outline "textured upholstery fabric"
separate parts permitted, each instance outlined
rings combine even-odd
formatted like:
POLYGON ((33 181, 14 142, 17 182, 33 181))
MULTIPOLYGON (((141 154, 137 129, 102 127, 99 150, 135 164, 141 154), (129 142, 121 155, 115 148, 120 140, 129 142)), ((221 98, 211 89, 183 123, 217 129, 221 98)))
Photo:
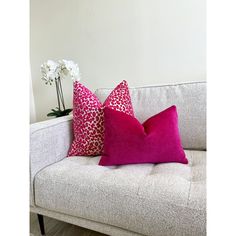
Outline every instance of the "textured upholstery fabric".
POLYGON ((37 206, 51 211, 79 217, 122 228, 141 234, 153 236, 158 235, 162 236, 195 235, 200 236, 206 234, 206 204, 205 200, 206 196, 205 190, 206 172, 205 174, 206 154, 204 151, 186 151, 186 155, 189 161, 188 165, 176 163, 154 164, 143 164, 105 167, 97 165, 101 157, 90 158, 88 157, 75 157, 67 158, 45 168, 36 175, 35 180, 35 202, 37 206))
POLYGON ((90 220, 82 218, 76 216, 76 217, 53 211, 33 206, 35 207, 30 207, 30 211, 35 213, 44 215, 52 218, 82 227, 96 231, 107 235, 118 236, 143 236, 143 235, 135 233, 131 231, 127 230, 117 227, 105 224, 90 220))
POLYGON ((37 123, 31 124, 30 129, 30 204, 34 206, 34 195, 33 188, 34 178, 37 172, 49 165, 50 165, 66 157, 72 140, 71 129, 71 122, 72 116, 66 116, 62 117, 37 123))
MULTIPOLYGON (((43 214, 75 224, 115 236, 141 235, 180 236, 184 235, 197 236, 206 234, 206 225, 205 160, 206 153, 202 151, 185 151, 190 164, 186 165, 176 163, 158 164, 159 165, 147 164, 106 167, 98 165, 100 157, 91 158, 83 157, 77 157, 65 158, 71 143, 71 117, 69 116, 38 123, 31 125, 30 142, 30 167, 31 189, 31 205, 34 205, 34 197, 36 202, 35 212, 43 214)), ((178 107, 180 128, 183 146, 190 149, 206 149, 206 122, 205 117, 206 103, 206 86, 205 82, 175 85, 130 89, 136 115, 140 122, 174 104, 178 107)), ((112 89, 98 89, 97 94, 101 101, 105 99, 112 89)))
POLYGON ((142 124, 134 117, 118 111, 113 110, 109 108, 104 109, 104 124, 105 129, 104 150, 103 154, 99 163, 99 165, 105 166, 131 164, 176 162, 186 164, 188 163, 181 143, 178 125, 178 116, 176 106, 171 106, 165 110, 151 117, 142 124))
MULTIPOLYGON (((134 88, 130 88, 130 93, 135 114, 137 118, 142 124, 145 120, 172 105, 176 105, 178 109, 179 119, 179 125, 182 143, 184 148, 189 149, 195 149, 206 150, 206 82, 194 82, 192 83, 188 83, 172 85, 154 86, 150 87, 134 88)), ((112 89, 98 89, 95 93, 102 102, 103 102, 112 89)))

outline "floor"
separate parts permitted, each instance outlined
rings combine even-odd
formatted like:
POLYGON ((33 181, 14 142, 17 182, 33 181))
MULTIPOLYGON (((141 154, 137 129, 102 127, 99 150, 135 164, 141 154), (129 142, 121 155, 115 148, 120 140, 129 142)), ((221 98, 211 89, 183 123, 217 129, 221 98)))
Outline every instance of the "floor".
MULTIPOLYGON (((44 216, 44 222, 45 226, 46 236, 105 236, 105 235, 100 233, 83 228, 73 225, 63 222, 44 216)), ((37 218, 37 215, 33 213, 30 213, 30 236, 41 236, 37 218)))

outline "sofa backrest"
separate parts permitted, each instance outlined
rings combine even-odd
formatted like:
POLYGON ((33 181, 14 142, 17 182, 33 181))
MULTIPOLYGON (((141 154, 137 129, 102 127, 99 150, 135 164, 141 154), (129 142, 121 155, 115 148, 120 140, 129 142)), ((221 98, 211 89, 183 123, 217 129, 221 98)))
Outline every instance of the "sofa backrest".
MULTIPOLYGON (((172 105, 176 105, 178 113, 179 121, 179 126, 183 148, 188 149, 206 150, 206 82, 192 82, 190 83, 186 83, 167 85, 143 87, 130 88, 130 93, 136 118, 141 122, 143 122, 150 117, 156 114, 172 105)), ((112 90, 113 89, 103 88, 101 89, 97 89, 95 93, 102 102, 104 101, 112 90)))

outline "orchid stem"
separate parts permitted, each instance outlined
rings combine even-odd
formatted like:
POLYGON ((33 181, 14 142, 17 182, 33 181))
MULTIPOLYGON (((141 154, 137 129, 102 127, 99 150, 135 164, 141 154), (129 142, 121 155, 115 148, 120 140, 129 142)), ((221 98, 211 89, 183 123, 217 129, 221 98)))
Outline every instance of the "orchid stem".
POLYGON ((59 86, 61 99, 64 110, 65 110, 65 106, 63 92, 61 82, 60 77, 59 80, 59 86))
POLYGON ((57 95, 58 107, 60 111, 61 109, 60 108, 60 104, 59 91, 58 82, 56 78, 55 82, 57 95))

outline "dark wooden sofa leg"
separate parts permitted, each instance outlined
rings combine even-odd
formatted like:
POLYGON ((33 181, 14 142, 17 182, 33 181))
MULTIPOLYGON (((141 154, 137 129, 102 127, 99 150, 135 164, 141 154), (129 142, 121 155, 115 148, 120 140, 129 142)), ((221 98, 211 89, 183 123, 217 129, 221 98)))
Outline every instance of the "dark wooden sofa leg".
POLYGON ((37 213, 39 225, 40 227, 41 235, 45 235, 44 221, 43 216, 44 215, 38 214, 37 213))

